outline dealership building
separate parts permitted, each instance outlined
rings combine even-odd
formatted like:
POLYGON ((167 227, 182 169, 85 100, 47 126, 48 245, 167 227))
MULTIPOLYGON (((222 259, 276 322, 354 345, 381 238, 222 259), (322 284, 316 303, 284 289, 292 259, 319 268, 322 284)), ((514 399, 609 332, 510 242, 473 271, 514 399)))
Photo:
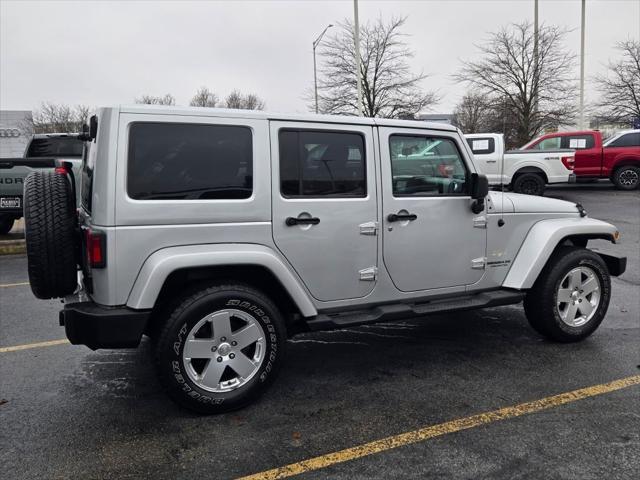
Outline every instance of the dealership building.
POLYGON ((31 127, 32 112, 27 110, 0 110, 0 158, 22 157, 32 134, 31 127))

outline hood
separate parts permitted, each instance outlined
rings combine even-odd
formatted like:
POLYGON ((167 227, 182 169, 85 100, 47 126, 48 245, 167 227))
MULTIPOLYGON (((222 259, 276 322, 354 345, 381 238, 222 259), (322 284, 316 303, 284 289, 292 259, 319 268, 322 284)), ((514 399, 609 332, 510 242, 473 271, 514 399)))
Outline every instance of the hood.
POLYGON ((567 201, 544 197, 513 193, 490 192, 489 213, 499 213, 502 209, 502 205, 504 204, 504 213, 508 213, 512 212, 519 213, 562 213, 579 214, 579 210, 575 203, 567 201), (501 196, 504 195, 504 202, 501 196))

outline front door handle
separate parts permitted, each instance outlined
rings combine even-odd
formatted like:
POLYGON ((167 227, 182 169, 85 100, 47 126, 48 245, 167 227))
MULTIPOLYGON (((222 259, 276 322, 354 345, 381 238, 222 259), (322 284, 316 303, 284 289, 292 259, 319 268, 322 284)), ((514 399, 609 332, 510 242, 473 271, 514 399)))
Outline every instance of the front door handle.
POLYGON ((405 213, 407 214, 389 214, 387 218, 388 222, 405 221, 412 221, 417 219, 417 215, 415 214, 405 213))
POLYGON ((320 223, 320 219, 316 217, 305 218, 287 217, 285 221, 287 226, 304 225, 316 225, 320 223))

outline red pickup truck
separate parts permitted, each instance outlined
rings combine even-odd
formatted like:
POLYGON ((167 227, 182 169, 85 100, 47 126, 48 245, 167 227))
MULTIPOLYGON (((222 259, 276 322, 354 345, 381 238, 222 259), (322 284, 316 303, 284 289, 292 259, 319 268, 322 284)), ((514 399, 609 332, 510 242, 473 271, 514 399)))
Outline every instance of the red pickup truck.
POLYGON ((628 190, 636 189, 640 184, 640 130, 631 130, 623 131, 603 141, 601 132, 596 130, 589 131, 561 132, 543 135, 526 144, 522 149, 535 149, 570 148, 576 151, 575 156, 574 173, 578 179, 585 178, 609 178, 619 189, 628 190))

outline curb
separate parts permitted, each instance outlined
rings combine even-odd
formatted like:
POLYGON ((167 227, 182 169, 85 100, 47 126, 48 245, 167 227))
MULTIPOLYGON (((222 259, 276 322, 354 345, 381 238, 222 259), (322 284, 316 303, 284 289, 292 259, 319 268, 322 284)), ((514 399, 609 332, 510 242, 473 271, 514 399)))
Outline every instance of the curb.
POLYGON ((4 255, 21 254, 26 253, 26 244, 24 239, 19 239, 17 240, 4 240, 0 241, 0 255, 4 255))

